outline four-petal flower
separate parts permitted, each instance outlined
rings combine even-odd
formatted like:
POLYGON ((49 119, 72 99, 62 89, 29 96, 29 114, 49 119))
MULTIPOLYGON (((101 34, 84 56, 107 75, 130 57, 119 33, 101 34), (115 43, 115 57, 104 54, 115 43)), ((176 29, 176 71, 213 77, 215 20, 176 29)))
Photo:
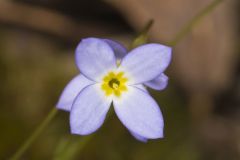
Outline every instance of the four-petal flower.
POLYGON ((76 76, 65 88, 61 96, 57 105, 57 108, 70 111, 70 121, 71 131, 73 134, 86 135, 90 134, 97 130, 102 124, 111 105, 113 102, 114 109, 119 119, 128 129, 135 138, 141 141, 147 141, 147 139, 154 139, 163 137, 163 130, 164 124, 162 114, 158 105, 152 97, 148 93, 143 84, 151 88, 158 90, 163 90, 167 85, 168 81, 168 77, 163 73, 170 63, 171 57, 171 48, 160 44, 145 44, 134 49, 127 54, 127 50, 123 46, 116 42, 108 39, 86 38, 80 42, 76 50, 76 63, 81 73, 81 75, 76 76))

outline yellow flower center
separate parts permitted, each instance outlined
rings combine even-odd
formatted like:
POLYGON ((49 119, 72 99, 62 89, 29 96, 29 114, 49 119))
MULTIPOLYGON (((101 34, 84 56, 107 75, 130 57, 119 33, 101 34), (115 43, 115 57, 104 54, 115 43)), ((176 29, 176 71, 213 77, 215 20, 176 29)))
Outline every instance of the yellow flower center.
POLYGON ((103 82, 101 86, 102 90, 105 92, 106 96, 109 96, 113 94, 117 97, 120 97, 122 93, 122 92, 127 91, 127 88, 126 83, 128 79, 123 76, 124 74, 124 72, 114 73, 115 72, 110 72, 103 78, 103 82))

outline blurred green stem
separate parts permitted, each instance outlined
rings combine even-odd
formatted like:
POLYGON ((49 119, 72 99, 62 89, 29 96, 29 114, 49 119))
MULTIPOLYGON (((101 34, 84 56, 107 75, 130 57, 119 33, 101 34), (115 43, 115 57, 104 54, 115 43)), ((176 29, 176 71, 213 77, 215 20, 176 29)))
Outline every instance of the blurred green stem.
MULTIPOLYGON (((71 137, 67 139, 68 143, 64 142, 66 139, 67 138, 62 139, 58 144, 56 149, 55 152, 53 160, 69 160, 74 159, 75 156, 80 154, 82 150, 83 149, 84 149, 86 145, 87 145, 89 141, 94 138, 95 134, 91 134, 91 135, 86 136, 82 139, 71 136, 71 137)), ((112 116, 114 112, 114 110, 112 106, 111 106, 109 111, 108 113, 105 121, 108 121, 110 116, 112 116)))
POLYGON ((176 35, 174 39, 173 37, 173 40, 167 43, 168 45, 173 46, 174 46, 182 40, 202 19, 204 17, 210 13, 214 8, 220 4, 223 0, 215 0, 208 5, 201 11, 195 16, 186 24, 183 27, 176 35))
MULTIPOLYGON (((198 23, 202 18, 210 13, 214 8, 224 0, 215 0, 212 2, 201 11, 191 20, 178 32, 173 40, 167 43, 168 45, 173 46, 174 46, 188 34, 198 23)), ((11 160, 18 160, 29 147, 42 132, 55 116, 57 113, 57 109, 55 108, 53 108, 49 113, 42 123, 39 126, 33 133, 17 151, 10 159, 11 160)), ((153 20, 150 20, 139 35, 133 40, 133 42, 130 47, 131 48, 137 47, 137 46, 147 42, 147 34, 153 23, 153 20)), ((86 143, 90 141, 90 139, 94 136, 91 136, 87 141, 80 146, 81 150, 86 144, 86 143)))
POLYGON ((142 31, 137 35, 131 44, 130 43, 129 49, 132 49, 147 42, 148 40, 148 33, 154 22, 153 20, 149 20, 146 24, 142 31))
POLYGON ((49 114, 47 116, 34 132, 32 134, 21 146, 16 152, 10 159, 11 160, 18 160, 23 154, 38 137, 46 127, 56 115, 58 111, 55 107, 49 112, 49 114))

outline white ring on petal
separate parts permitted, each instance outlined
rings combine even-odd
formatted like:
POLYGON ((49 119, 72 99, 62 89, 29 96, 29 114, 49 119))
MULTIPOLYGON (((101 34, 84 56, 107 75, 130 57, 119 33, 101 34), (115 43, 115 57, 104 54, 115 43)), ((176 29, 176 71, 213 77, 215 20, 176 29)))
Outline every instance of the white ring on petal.
POLYGON ((70 121, 71 131, 73 134, 86 135, 90 134, 97 130, 103 123, 105 119, 107 113, 110 107, 112 100, 111 98, 106 97, 104 93, 101 89, 99 84, 95 84, 93 85, 87 86, 77 97, 74 102, 70 115, 70 121))
POLYGON ((114 98, 113 101, 115 111, 117 115, 120 120, 129 130, 130 131, 140 136, 150 139, 162 138, 163 136, 163 130, 164 124, 162 114, 158 105, 155 101, 150 95, 139 89, 134 87, 128 86, 128 91, 119 98, 114 98))

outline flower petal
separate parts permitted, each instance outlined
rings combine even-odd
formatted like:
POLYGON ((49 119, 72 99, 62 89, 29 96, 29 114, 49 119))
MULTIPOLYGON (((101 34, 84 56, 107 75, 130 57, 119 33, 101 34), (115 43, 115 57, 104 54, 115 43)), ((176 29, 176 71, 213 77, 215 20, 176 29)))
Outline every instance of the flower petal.
POLYGON ((162 73, 161 75, 154 79, 150 81, 144 83, 145 85, 153 89, 157 90, 161 90, 165 89, 168 83, 168 77, 164 74, 162 73))
POLYGON ((86 135, 90 134, 97 130, 103 123, 110 106, 112 101, 112 99, 106 97, 104 93, 102 91, 99 84, 95 84, 93 85, 87 86, 77 97, 74 102, 70 115, 70 121, 71 131, 73 134, 86 135))
POLYGON ((131 78, 129 84, 136 84, 152 80, 153 79, 159 75, 166 69, 170 62, 171 58, 171 48, 163 45, 157 44, 147 44, 141 46, 134 49, 124 57, 120 66, 119 69, 127 73, 129 78, 131 78))
POLYGON ((127 54, 127 50, 124 46, 117 42, 109 39, 102 39, 109 44, 113 50, 117 59, 118 59, 120 62, 122 58, 127 54))
POLYGON ((76 50, 76 63, 82 74, 83 74, 90 79, 95 81, 99 81, 101 80, 103 75, 110 71, 116 68, 116 59, 113 51, 111 47, 103 40, 96 38, 86 38, 88 39, 83 39, 79 44, 76 50))
POLYGON ((119 98, 116 98, 113 100, 114 106, 115 111, 120 120, 129 130, 130 131, 142 137, 144 137, 148 139, 154 139, 163 137, 163 126, 164 126, 162 114, 159 108, 159 107, 155 101, 150 95, 139 89, 134 87, 128 86, 128 91, 119 98))
POLYGON ((149 140, 148 139, 137 134, 135 134, 135 133, 130 131, 131 135, 138 140, 145 143, 149 140))
POLYGON ((135 87, 142 90, 147 93, 149 93, 145 86, 141 84, 136 84, 138 85, 132 85, 135 87))
POLYGON ((67 110, 65 111, 70 111, 74 100, 79 93, 80 93, 83 88, 91 84, 96 83, 88 79, 84 76, 82 75, 78 75, 70 81, 64 89, 56 106, 57 106, 58 109, 67 110))

